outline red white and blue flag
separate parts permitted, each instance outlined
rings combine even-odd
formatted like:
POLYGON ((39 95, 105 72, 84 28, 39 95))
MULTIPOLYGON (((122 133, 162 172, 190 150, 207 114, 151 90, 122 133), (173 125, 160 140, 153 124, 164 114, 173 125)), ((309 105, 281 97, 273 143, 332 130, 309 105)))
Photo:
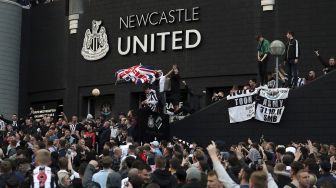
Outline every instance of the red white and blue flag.
POLYGON ((116 72, 117 81, 122 80, 123 80, 127 82, 132 82, 136 84, 151 84, 158 78, 159 74, 158 75, 158 70, 154 70, 149 67, 145 66, 144 66, 140 64, 140 65, 133 66, 129 68, 125 69, 121 69, 116 72))

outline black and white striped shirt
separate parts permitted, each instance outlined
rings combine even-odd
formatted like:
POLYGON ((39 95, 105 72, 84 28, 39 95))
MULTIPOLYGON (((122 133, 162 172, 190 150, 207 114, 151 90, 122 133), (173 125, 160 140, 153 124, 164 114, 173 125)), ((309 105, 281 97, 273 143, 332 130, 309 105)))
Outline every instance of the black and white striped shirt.
POLYGON ((146 101, 147 105, 152 111, 156 111, 156 106, 158 102, 157 96, 156 95, 156 91, 152 89, 151 89, 149 93, 146 94, 146 101))

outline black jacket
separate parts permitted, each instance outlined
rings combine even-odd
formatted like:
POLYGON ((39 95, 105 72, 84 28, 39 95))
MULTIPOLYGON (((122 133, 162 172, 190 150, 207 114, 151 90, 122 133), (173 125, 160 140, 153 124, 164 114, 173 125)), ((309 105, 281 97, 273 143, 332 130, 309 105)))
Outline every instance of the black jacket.
POLYGON ((300 47, 298 41, 294 38, 289 40, 288 41, 286 47, 285 56, 285 60, 287 61, 293 59, 298 59, 300 55, 300 47))
POLYGON ((160 185, 160 188, 173 188, 177 186, 177 182, 176 178, 172 175, 171 175, 169 171, 165 170, 164 170, 159 169, 155 170, 151 176, 152 182, 160 185))
POLYGON ((15 130, 21 130, 21 124, 24 122, 22 120, 18 120, 15 122, 11 120, 9 120, 5 118, 1 117, 0 119, 2 120, 7 124, 9 124, 13 126, 13 130, 17 131, 15 130))
POLYGON ((329 182, 330 185, 331 183, 332 187, 335 187, 336 185, 336 178, 335 178, 329 173, 325 173, 327 174, 324 174, 318 179, 316 184, 318 188, 320 188, 323 183, 329 182))
POLYGON ((110 140, 111 130, 112 129, 108 128, 102 127, 99 132, 99 145, 102 146, 106 143, 104 142, 108 142, 110 140))

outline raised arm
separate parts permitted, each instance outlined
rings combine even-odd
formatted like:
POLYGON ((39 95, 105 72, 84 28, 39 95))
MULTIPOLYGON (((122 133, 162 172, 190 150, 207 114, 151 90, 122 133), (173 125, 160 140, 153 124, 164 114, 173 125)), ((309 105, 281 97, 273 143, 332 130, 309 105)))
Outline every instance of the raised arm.
POLYGON ((173 70, 172 68, 166 75, 164 75, 166 78, 172 74, 173 70))
POLYGON ((267 175, 267 183, 269 188, 278 188, 278 186, 274 180, 271 174, 268 172, 267 167, 264 161, 263 162, 263 170, 267 175))
POLYGON ((212 144, 210 144, 207 148, 208 152, 213 164, 214 171, 216 171, 219 181, 221 181, 223 183, 224 187, 235 188, 239 188, 240 186, 231 179, 223 165, 221 163, 217 155, 217 150, 216 145, 212 140, 212 144))
POLYGON ((84 177, 83 176, 82 182, 83 188, 88 188, 92 187, 92 186, 94 183, 92 179, 94 172, 98 166, 98 162, 93 160, 91 161, 90 161, 85 170, 84 177))
POLYGON ((2 120, 7 124, 12 124, 14 122, 5 118, 1 115, 0 118, 2 120))
POLYGON ((314 55, 316 55, 323 66, 328 67, 329 65, 323 58, 319 53, 319 51, 317 50, 313 52, 316 54, 314 55))
POLYGON ((75 171, 74 170, 72 166, 72 161, 71 156, 68 156, 68 170, 70 170, 72 176, 73 174, 74 178, 80 178, 79 174, 75 171))
POLYGON ((61 116, 62 115, 64 120, 68 123, 68 119, 65 113, 63 112, 61 112, 61 116))

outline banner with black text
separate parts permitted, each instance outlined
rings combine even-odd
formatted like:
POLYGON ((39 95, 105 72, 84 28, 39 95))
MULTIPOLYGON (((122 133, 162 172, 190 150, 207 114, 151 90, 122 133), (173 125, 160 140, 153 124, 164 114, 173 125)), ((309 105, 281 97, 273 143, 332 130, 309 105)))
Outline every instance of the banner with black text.
POLYGON ((258 88, 253 90, 239 90, 234 92, 227 96, 228 105, 229 107, 228 112, 229 110, 230 123, 233 123, 245 121, 255 117, 255 98, 258 92, 258 88))
POLYGON ((256 120, 272 123, 279 123, 280 121, 285 108, 284 104, 284 100, 288 98, 289 90, 288 88, 278 88, 274 89, 262 88, 261 87, 259 96, 257 101, 257 105, 255 117, 256 120))

